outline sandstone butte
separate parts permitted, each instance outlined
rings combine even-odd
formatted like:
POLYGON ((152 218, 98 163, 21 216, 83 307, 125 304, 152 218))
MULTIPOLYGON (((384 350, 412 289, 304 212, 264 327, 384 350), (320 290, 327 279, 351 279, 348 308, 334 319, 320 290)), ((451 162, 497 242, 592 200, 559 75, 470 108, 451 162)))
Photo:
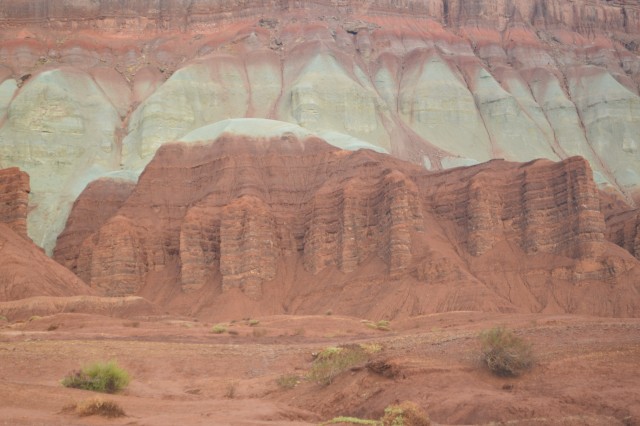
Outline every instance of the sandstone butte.
POLYGON ((183 138, 188 133, 226 119, 261 118, 293 123, 333 144, 348 148, 371 147, 435 171, 500 158, 524 163, 541 157, 556 161, 578 155, 588 160, 599 188, 612 192, 632 206, 638 201, 640 112, 639 84, 640 6, 633 1, 559 0, 521 0, 498 3, 492 0, 314 1, 261 0, 229 1, 103 1, 1 0, 0 9, 0 168, 19 167, 31 176, 29 236, 50 255, 76 198, 89 183, 104 176, 135 181, 161 144, 183 138))
POLYGON ((640 130, 640 4, 629 0, 322 0, 310 1, 276 0, 0 0, 0 416, 6 424, 102 424, 106 421, 80 412, 92 392, 61 387, 62 376, 100 358, 117 358, 133 377, 129 389, 112 398, 128 415, 109 424, 181 424, 312 425, 343 415, 378 420, 391 402, 413 401, 438 424, 632 425, 640 421, 640 167, 638 145, 640 130), (496 377, 478 365, 479 333, 505 323, 534 346, 535 366, 519 378, 496 377), (336 346, 366 352, 368 357, 324 386, 312 380, 313 353, 336 346), (292 389, 281 385, 283 378, 296 379, 292 389))

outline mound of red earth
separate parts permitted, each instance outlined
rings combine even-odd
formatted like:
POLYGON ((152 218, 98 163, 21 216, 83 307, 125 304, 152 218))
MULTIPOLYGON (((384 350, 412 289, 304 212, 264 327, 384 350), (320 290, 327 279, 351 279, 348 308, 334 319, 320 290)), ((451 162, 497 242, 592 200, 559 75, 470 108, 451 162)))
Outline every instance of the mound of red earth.
POLYGON ((542 160, 521 164, 496 160, 473 167, 434 172, 367 149, 354 152, 339 150, 314 137, 301 140, 289 135, 267 139, 224 134, 214 141, 194 144, 174 143, 162 147, 143 173, 134 189, 118 182, 102 181, 89 187, 77 200, 65 231, 61 234, 54 258, 74 272, 94 289, 108 295, 137 294, 189 313, 224 317, 242 311, 251 314, 333 312, 359 316, 398 317, 443 311, 474 310, 513 312, 563 312, 618 316, 640 315, 640 264, 628 252, 606 240, 607 229, 588 162, 576 156, 558 163, 542 160), (108 208, 103 208, 102 199, 109 199, 108 208))

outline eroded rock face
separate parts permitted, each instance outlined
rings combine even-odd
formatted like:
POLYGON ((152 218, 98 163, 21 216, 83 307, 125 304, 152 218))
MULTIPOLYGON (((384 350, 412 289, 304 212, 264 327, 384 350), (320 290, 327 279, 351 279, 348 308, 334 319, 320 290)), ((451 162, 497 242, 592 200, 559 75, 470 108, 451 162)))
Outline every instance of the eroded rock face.
MULTIPOLYGON (((558 163, 542 160, 524 164, 494 161, 473 167, 435 173, 373 151, 344 152, 314 137, 299 139, 290 134, 265 138, 249 138, 222 132, 214 141, 163 145, 146 168, 134 190, 111 217, 76 244, 69 244, 55 257, 92 285, 108 294, 152 293, 160 277, 173 301, 192 297, 207 300, 207 309, 224 309, 225 295, 241 293, 270 312, 319 312, 328 301, 339 309, 353 314, 391 308, 394 315, 465 309, 584 312, 602 315, 637 315, 640 303, 633 281, 640 272, 637 260, 605 239, 606 229, 599 196, 588 162, 576 156, 558 163), (349 301, 359 297, 364 299, 350 308, 349 301), (377 294, 379 304, 367 299, 377 294)), ((71 221, 63 235, 80 235, 78 222, 71 221)), ((98 205, 83 201, 83 194, 75 207, 86 209, 98 205)))
POLYGON ((76 272, 78 276, 86 278, 91 276, 90 272, 78 267, 78 258, 74 255, 67 259, 70 253, 77 253, 78 248, 83 244, 88 237, 100 229, 118 210, 124 203, 135 187, 135 182, 119 179, 98 179, 87 186, 83 192, 83 196, 77 200, 69 217, 65 231, 58 238, 53 258, 64 264, 70 269, 76 272))
POLYGON ((433 170, 475 164, 497 158, 526 162, 540 157, 556 161, 578 155, 588 160, 600 186, 616 189, 633 205, 640 197, 640 156, 637 137, 640 132, 640 5, 633 2, 576 0, 521 0, 504 3, 486 0, 372 1, 191 1, 94 1, 0 1, 0 167, 18 166, 30 174, 32 189, 29 233, 50 254, 76 197, 90 181, 125 170, 135 179, 162 144, 179 139, 225 119, 264 118, 294 123, 332 143, 355 149, 367 145, 433 170))
POLYGON ((27 238, 27 228, 28 196, 30 191, 29 178, 28 174, 19 170, 18 168, 0 169, 0 223, 4 223, 17 234, 27 238))
POLYGON ((91 290, 75 275, 46 256, 27 236, 27 218, 29 187, 29 175, 17 168, 0 169, 0 302, 4 302, 38 296, 64 296, 92 294, 91 290))

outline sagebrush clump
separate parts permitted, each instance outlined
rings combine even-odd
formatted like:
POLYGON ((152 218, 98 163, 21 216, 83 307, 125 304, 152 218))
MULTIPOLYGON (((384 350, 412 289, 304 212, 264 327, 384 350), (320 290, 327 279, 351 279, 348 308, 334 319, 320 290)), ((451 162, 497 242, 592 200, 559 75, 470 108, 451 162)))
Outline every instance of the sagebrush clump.
POLYGON ((227 332, 227 326, 224 324, 216 324, 218 325, 214 325, 211 329, 211 332, 215 334, 221 334, 227 332))
POLYGON ((126 416, 124 410, 114 401, 108 400, 104 400, 100 398, 92 398, 76 403, 72 404, 64 408, 62 412, 72 412, 82 417, 96 415, 108 418, 117 418, 126 416))
POLYGON ((63 386, 106 393, 115 393, 120 391, 125 388, 129 384, 130 380, 129 374, 123 369, 117 365, 116 361, 112 360, 105 363, 95 363, 87 366, 80 370, 73 371, 64 378, 61 382, 63 386))
POLYGON ((532 367, 533 363, 532 349, 530 344, 506 328, 499 326, 485 331, 480 335, 481 347, 481 362, 485 365, 495 374, 501 376, 517 376, 521 374, 532 367))
POLYGON ((405 401, 400 404, 388 406, 384 411, 384 415, 381 419, 381 426, 430 426, 431 422, 427 414, 416 404, 409 401, 405 401))
POLYGON ((359 364, 364 363, 368 360, 369 356, 359 345, 347 345, 339 347, 329 347, 318 353, 313 363, 309 376, 310 380, 323 385, 327 385, 331 384, 337 375, 359 364))
POLYGON ((276 382, 280 388, 285 389, 293 389, 299 382, 299 378, 297 375, 293 374, 283 374, 276 379, 276 382))

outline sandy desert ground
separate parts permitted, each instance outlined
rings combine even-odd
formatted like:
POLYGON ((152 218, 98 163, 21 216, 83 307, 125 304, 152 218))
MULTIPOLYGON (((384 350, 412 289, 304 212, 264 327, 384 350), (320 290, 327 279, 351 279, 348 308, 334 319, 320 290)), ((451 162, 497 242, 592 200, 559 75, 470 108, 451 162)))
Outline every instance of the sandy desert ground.
POLYGON ((0 425, 175 425, 182 424, 223 425, 311 425, 342 416, 378 419, 390 403, 411 400, 425 408, 434 424, 593 425, 640 425, 640 319, 622 319, 559 315, 506 315, 472 312, 455 312, 422 316, 391 323, 389 332, 368 327, 363 319, 334 315, 312 316, 276 316, 253 319, 260 322, 252 326, 247 318, 228 319, 226 333, 213 334, 212 324, 194 319, 165 316, 125 319, 83 314, 60 314, 17 322, 3 321, 0 328, 0 425), (126 412, 126 417, 111 420, 95 416, 79 417, 64 411, 64 407, 95 396, 95 392, 64 388, 59 382, 67 373, 88 363, 114 359, 132 375, 131 383, 122 393, 104 398, 115 400, 126 412), (505 325, 533 344, 535 367, 517 379, 496 377, 478 363, 480 331, 498 325, 505 325), (329 386, 314 383, 307 379, 313 360, 312 354, 330 346, 353 344, 377 348, 370 359, 339 375, 329 386), (278 378, 293 373, 300 379, 292 390, 278 386, 278 378), (386 368, 374 371, 373 364, 386 368))

